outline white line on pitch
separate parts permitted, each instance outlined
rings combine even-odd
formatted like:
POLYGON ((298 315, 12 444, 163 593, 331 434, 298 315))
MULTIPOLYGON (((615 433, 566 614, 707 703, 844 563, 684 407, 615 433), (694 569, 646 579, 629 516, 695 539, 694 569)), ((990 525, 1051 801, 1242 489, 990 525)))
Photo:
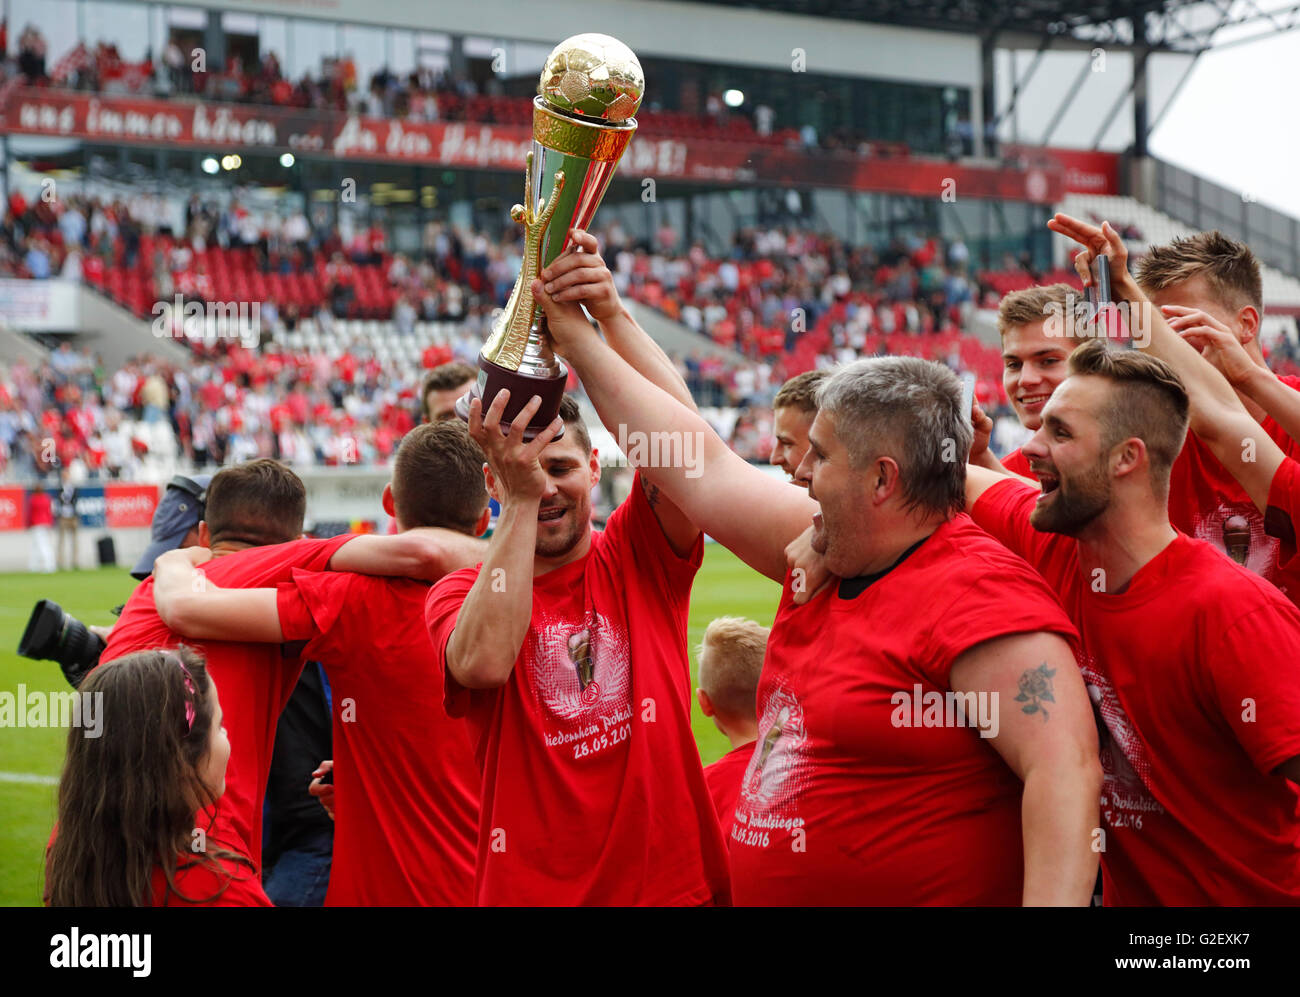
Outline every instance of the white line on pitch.
POLYGON ((58 777, 26 773, 0 772, 0 783, 9 783, 53 786, 58 785, 58 777))

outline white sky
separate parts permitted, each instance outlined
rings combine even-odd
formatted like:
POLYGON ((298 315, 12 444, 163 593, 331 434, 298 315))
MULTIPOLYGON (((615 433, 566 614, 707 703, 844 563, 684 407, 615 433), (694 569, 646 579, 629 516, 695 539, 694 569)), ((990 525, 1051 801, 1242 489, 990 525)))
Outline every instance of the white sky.
POLYGON ((1252 194, 1259 200, 1300 218, 1300 110, 1296 98, 1300 75, 1300 31, 1295 30, 1204 54, 1149 141, 1151 154, 1230 188, 1252 194))

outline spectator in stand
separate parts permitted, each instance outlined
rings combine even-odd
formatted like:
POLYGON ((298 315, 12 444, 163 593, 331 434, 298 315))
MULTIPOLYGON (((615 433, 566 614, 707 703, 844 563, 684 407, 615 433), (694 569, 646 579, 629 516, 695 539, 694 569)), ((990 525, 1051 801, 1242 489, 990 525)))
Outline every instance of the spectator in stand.
POLYGON ((757 690, 770 630, 750 620, 738 617, 720 617, 711 621, 697 650, 699 685, 696 696, 701 711, 730 742, 730 750, 720 759, 705 768, 705 778, 716 809, 724 837, 729 842, 736 800, 757 738, 757 690))

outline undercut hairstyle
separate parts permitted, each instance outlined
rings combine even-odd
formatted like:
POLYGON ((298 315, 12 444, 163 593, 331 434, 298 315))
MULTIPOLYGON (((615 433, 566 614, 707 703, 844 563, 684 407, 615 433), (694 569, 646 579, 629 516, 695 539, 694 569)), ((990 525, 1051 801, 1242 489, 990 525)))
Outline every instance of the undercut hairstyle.
POLYGON ((965 504, 966 461, 974 433, 961 406, 962 394, 959 379, 950 369, 933 361, 901 356, 861 359, 834 371, 818 390, 818 410, 832 420, 836 437, 846 446, 852 468, 862 471, 880 456, 889 456, 897 463, 905 510, 947 515, 963 511, 965 504))
POLYGON ((489 501, 482 471, 485 455, 470 436, 467 425, 457 419, 419 425, 405 435, 396 453, 391 487, 395 511, 404 528, 441 527, 471 535, 489 501))
POLYGON ((1215 230, 1175 239, 1164 246, 1151 246, 1147 254, 1135 264, 1135 279, 1145 293, 1158 292, 1203 275, 1212 294, 1231 312, 1250 304, 1262 315, 1263 309, 1262 280, 1260 264, 1248 246, 1215 230))
POLYGON ((817 409, 817 390, 829 374, 823 370, 813 370, 796 375, 785 382, 774 398, 772 406, 774 410, 785 407, 792 407, 806 414, 816 415, 817 409))
POLYGON ((217 859, 225 859, 244 867, 239 873, 250 878, 256 873, 250 858, 219 845, 212 836, 201 854, 191 852, 196 809, 216 803, 212 788, 204 784, 199 771, 206 758, 215 715, 211 683, 201 654, 183 645, 174 649, 141 651, 103 663, 88 675, 78 690, 99 698, 102 728, 100 737, 87 737, 77 725, 70 728, 58 796, 57 833, 46 855, 45 898, 49 906, 139 907, 151 905, 153 869, 161 867, 169 894, 197 904, 216 897, 186 897, 176 887, 175 876, 180 863, 203 864, 216 876, 221 894, 233 877, 217 859))
POLYGON ((420 395, 421 420, 428 421, 431 416, 428 406, 428 394, 432 391, 445 391, 455 389, 477 379, 478 371, 474 366, 461 362, 450 362, 434 368, 425 376, 420 395))
POLYGON ((566 394, 562 398, 559 410, 559 414, 565 425, 567 433, 573 433, 580 447, 585 454, 590 455, 592 448, 589 431, 582 417, 579 405, 573 397, 566 394))
POLYGON ((699 664, 699 686, 708 696, 717 711, 727 718, 757 720, 757 690, 770 630, 751 620, 739 617, 719 617, 710 622, 696 651, 699 664))
MULTIPOLYGON (((1082 292, 1065 283, 1031 287, 1009 293, 1002 298, 998 309, 997 324, 999 336, 1004 340, 1008 330, 1038 322, 1046 322, 1050 317, 1059 316, 1059 326, 1055 327, 1062 342, 1072 349, 1090 338, 1084 322, 1085 315, 1075 309, 1087 299, 1082 292)), ((1045 326, 1045 330, 1054 329, 1050 324, 1045 326)))
POLYGON ((211 480, 207 493, 205 516, 212 544, 223 542, 243 542, 255 547, 297 540, 302 535, 306 506, 306 489, 300 478, 284 464, 270 459, 258 459, 219 471, 211 480))
POLYGON ((1167 495, 1171 468, 1183 447, 1189 423, 1189 401, 1185 387, 1171 366, 1157 358, 1136 350, 1109 349, 1104 341, 1094 340, 1075 350, 1068 359, 1069 375, 1099 376, 1113 382, 1110 400, 1099 414, 1103 449, 1107 450, 1124 440, 1135 437, 1144 441, 1147 451, 1156 493, 1167 495))

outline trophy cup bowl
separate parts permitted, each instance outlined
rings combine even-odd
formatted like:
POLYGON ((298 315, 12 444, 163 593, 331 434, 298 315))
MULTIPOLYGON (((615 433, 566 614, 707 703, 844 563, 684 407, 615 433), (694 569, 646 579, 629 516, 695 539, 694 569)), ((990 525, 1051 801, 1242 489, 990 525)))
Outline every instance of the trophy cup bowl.
POLYGON ((455 404, 458 416, 468 421, 470 401, 479 397, 485 410, 502 387, 511 392, 501 421, 503 432, 534 395, 542 397, 542 404, 523 434, 529 441, 556 419, 569 372, 552 350, 544 311, 532 295, 531 282, 568 247, 572 228, 588 228, 636 128, 635 114, 644 92, 644 76, 635 54, 623 43, 606 35, 590 33, 573 36, 557 45, 545 63, 533 105, 533 144, 527 158, 524 203, 513 206, 510 217, 525 226, 525 245, 521 270, 506 307, 494 318, 492 331, 478 357, 480 372, 476 385, 455 404))

